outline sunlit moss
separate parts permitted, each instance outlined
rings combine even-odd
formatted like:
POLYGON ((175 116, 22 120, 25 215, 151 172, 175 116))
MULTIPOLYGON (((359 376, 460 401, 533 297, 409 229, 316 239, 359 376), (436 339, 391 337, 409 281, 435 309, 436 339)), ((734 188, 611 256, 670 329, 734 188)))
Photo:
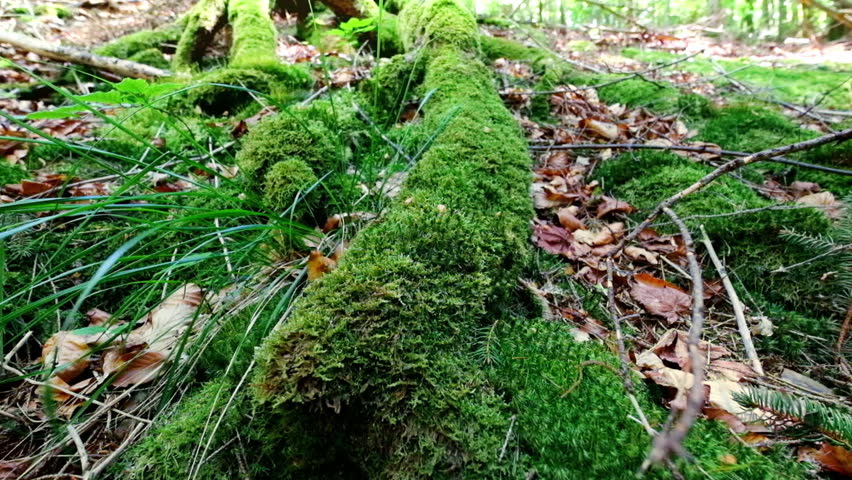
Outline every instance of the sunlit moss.
MULTIPOLYGON (((808 105, 826 95, 821 104, 822 108, 847 109, 852 102, 852 84, 847 83, 849 64, 834 65, 824 64, 814 66, 791 63, 782 63, 771 67, 753 64, 753 60, 745 58, 738 60, 718 60, 717 63, 730 73, 730 78, 746 83, 760 89, 772 89, 766 96, 790 102, 808 105)), ((645 62, 670 62, 683 56, 657 50, 643 50, 628 48, 623 51, 623 55, 645 62)), ((713 64, 707 57, 699 56, 671 68, 698 73, 710 77, 719 75, 713 64)))

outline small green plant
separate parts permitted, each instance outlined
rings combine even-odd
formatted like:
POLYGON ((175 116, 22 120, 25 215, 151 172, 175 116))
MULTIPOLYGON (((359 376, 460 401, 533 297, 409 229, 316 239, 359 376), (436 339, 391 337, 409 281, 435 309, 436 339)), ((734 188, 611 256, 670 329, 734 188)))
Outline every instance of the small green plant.
POLYGON ((806 398, 763 388, 750 388, 746 392, 734 395, 735 400, 746 408, 757 408, 768 412, 782 420, 793 421, 816 430, 838 441, 848 444, 852 441, 852 414, 842 406, 834 407, 806 398))
POLYGON ((357 43, 358 37, 363 34, 372 31, 376 29, 375 18, 351 18, 345 22, 341 23, 338 28, 329 30, 328 34, 340 36, 349 43, 357 43))

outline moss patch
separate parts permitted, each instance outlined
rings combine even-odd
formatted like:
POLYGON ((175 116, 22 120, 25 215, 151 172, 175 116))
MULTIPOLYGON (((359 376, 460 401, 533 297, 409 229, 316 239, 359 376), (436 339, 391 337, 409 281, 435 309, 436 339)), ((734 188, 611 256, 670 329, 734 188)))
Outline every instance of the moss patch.
POLYGON ((173 44, 180 38, 182 30, 181 24, 173 24, 154 30, 146 30, 129 34, 96 49, 95 52, 102 55, 128 59, 135 55, 150 49, 156 49, 162 51, 165 44, 173 44))
MULTIPOLYGON (((852 86, 848 82, 837 88, 846 81, 852 68, 850 64, 823 65, 813 66, 789 63, 767 66, 752 65, 752 59, 717 60, 734 79, 758 88, 771 89, 767 96, 794 103, 807 105, 818 99, 826 92, 830 92, 822 103, 822 108, 846 109, 852 102, 852 86)), ((627 57, 646 62, 670 62, 683 56, 654 50, 643 50, 628 48, 621 53, 627 57)), ((698 56, 673 68, 698 73, 709 77, 718 75, 711 61, 705 57, 698 56)))

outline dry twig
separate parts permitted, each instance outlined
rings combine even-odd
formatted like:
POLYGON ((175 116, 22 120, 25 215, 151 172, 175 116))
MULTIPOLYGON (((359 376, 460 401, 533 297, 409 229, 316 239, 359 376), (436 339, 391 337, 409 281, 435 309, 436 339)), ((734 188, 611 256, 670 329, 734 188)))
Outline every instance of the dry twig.
POLYGON ((754 370, 760 375, 764 375, 763 368, 753 343, 750 330, 745 318, 743 306, 732 283, 725 267, 718 257, 716 252, 703 225, 701 225, 702 240, 727 292, 729 298, 734 312, 740 334, 746 354, 750 361, 754 370))
POLYGON ((704 320, 704 304, 702 272, 695 253, 693 238, 685 224, 668 206, 661 209, 678 227, 684 242, 689 269, 692 280, 692 322, 688 336, 687 345, 693 382, 688 394, 686 407, 679 416, 672 410, 666 425, 672 427, 664 429, 654 440, 653 447, 641 469, 644 473, 653 464, 657 464, 669 460, 673 454, 687 456, 683 441, 703 408, 705 399, 704 386, 705 371, 703 358, 699 348, 704 320))

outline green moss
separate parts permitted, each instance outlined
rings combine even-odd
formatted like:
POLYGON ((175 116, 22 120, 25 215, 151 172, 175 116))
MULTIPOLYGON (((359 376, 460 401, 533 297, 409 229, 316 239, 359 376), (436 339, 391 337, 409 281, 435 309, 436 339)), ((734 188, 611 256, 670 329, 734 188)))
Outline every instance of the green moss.
POLYGON ((245 138, 244 143, 237 155, 237 161, 243 173, 250 179, 258 183, 262 182, 268 172, 276 163, 292 159, 298 159, 311 168, 317 175, 321 176, 339 167, 341 159, 338 151, 330 140, 331 134, 325 124, 293 110, 272 117, 268 117, 256 125, 245 138))
MULTIPOLYGON (((716 143, 726 149, 753 152, 799 142, 817 137, 819 133, 804 129, 795 124, 787 117, 761 106, 746 103, 735 105, 722 109, 706 123, 700 132, 699 139, 716 143)), ((852 192, 852 179, 849 177, 772 163, 760 163, 757 168, 764 171, 784 172, 786 181, 800 180, 816 182, 836 195, 842 196, 852 192)), ((852 143, 846 142, 839 145, 827 145, 798 154, 791 155, 790 158, 812 163, 831 165, 847 168, 852 167, 852 143)))
MULTIPOLYGON (((753 59, 744 58, 737 60, 717 60, 718 64, 725 68, 733 79, 761 89, 771 89, 771 97, 786 101, 803 105, 808 105, 819 99, 824 93, 829 92, 821 104, 822 108, 845 109, 852 103, 852 85, 846 82, 850 64, 838 64, 806 65, 789 62, 771 66, 755 65, 753 59)), ((628 48, 622 52, 625 56, 646 62, 670 62, 683 56, 657 50, 643 50, 628 48)), ((673 68, 697 73, 709 77, 719 75, 708 57, 698 56, 673 68)))
MULTIPOLYGON (((469 477, 488 476, 503 468, 492 461, 506 427, 502 401, 477 370, 470 347, 474 332, 512 293, 519 262, 526 256, 526 223, 531 211, 525 188, 529 180, 528 159, 520 132, 494 92, 488 70, 471 55, 450 44, 433 50, 423 88, 437 91, 427 106, 426 122, 434 129, 458 108, 458 113, 409 176, 402 196, 407 199, 392 206, 385 219, 357 236, 339 268, 312 285, 288 323, 270 338, 259 357, 257 396, 287 412, 306 410, 302 432, 326 431, 317 427, 333 421, 338 438, 348 439, 350 456, 369 477, 425 478, 454 476, 448 469, 464 468, 469 477), (322 411, 329 401, 341 404, 341 416, 329 416, 322 411)), ((448 2, 436 2, 457 13, 458 7, 448 2)))
POLYGON ((165 69, 169 69, 169 63, 159 49, 155 48, 150 48, 136 53, 130 56, 129 60, 153 66, 158 68, 165 69))
POLYGON ((199 86, 194 88, 187 93, 187 102, 191 105, 196 105, 203 111, 211 115, 220 116, 226 114, 236 114, 249 103, 254 101, 254 97, 246 89, 269 95, 278 101, 290 100, 299 89, 305 89, 313 85, 313 78, 305 67, 279 64, 267 64, 260 68, 221 68, 199 76, 196 80, 199 86))
POLYGON ((146 30, 129 34, 96 49, 95 52, 102 55, 120 58, 127 59, 139 53, 153 48, 161 50, 165 44, 173 44, 179 39, 183 28, 178 24, 172 24, 153 30, 146 30))
POLYGON ((230 53, 229 65, 234 68, 254 68, 271 64, 275 65, 279 63, 275 55, 277 44, 277 32, 269 14, 270 10, 268 0, 229 0, 228 5, 228 19, 233 29, 233 38, 230 53))
POLYGON ((277 418, 270 417, 259 411, 254 412, 250 400, 245 392, 237 392, 229 405, 235 386, 235 380, 221 378, 206 383, 183 399, 172 411, 158 417, 153 429, 143 439, 128 450, 112 470, 115 475, 123 478, 153 480, 167 480, 192 477, 191 467, 197 467, 196 475, 203 480, 226 480, 245 475, 251 478, 269 478, 274 475, 278 448, 277 432, 286 431, 289 427, 279 424, 277 418), (201 442, 205 442, 210 441, 203 461, 199 461, 201 442), (224 411, 222 420, 214 434, 214 427, 224 411), (250 419, 242 416, 252 414, 250 419), (263 438, 257 435, 263 431, 263 438))
POLYGON ((444 45, 453 45, 461 49, 473 52, 479 50, 479 34, 475 19, 459 4, 454 0, 429 0, 410 8, 405 8, 399 15, 399 29, 402 42, 407 50, 412 50, 415 45, 428 43, 430 47, 438 48, 444 45))
MULTIPOLYGON (((494 381, 511 394, 512 406, 516 416, 515 435, 506 454, 529 454, 529 466, 542 478, 564 480, 582 478, 633 479, 648 452, 651 440, 638 423, 627 417, 635 412, 623 389, 617 360, 606 348, 591 342, 577 343, 564 325, 537 320, 527 320, 502 327, 499 345, 500 359, 493 371, 494 381), (585 362, 600 362, 613 368, 608 369, 596 364, 582 366, 585 362), (582 379, 570 393, 565 393, 580 377, 582 368, 582 379)), ((804 469, 789 459, 769 458, 731 439, 724 426, 711 422, 697 422, 685 444, 699 464, 713 478, 759 479, 768 478, 801 478, 804 469), (724 455, 734 455, 737 459, 736 469, 722 464, 724 455)), ((648 400, 648 391, 637 377, 638 397, 652 427, 660 428, 668 413, 648 400)), ((693 466, 683 465, 681 471, 689 478, 708 478, 693 466)), ((670 478, 666 471, 654 470, 651 478, 670 478)), ((509 478, 524 478, 526 471, 516 470, 509 478)))
POLYGON ((22 168, 16 165, 12 165, 4 161, 0 163, 0 186, 11 184, 18 183, 23 179, 29 177, 29 174, 22 168))
POLYGON ((375 68, 371 79, 361 84, 361 90, 365 96, 373 100, 372 104, 377 112, 382 122, 396 122, 404 108, 407 101, 414 97, 416 88, 421 82, 423 77, 425 61, 419 54, 397 55, 388 60, 381 63, 375 68))
POLYGON ((504 58, 512 60, 536 60, 542 56, 542 50, 535 48, 526 46, 520 43, 507 38, 482 35, 480 41, 482 52, 485 58, 492 61, 500 58, 504 58))
MULTIPOLYGON (((821 266, 816 264, 783 274, 771 273, 778 268, 809 259, 814 255, 809 249, 795 246, 777 236, 782 230, 789 229, 812 234, 828 233, 830 224, 823 212, 807 209, 767 210, 745 215, 685 220, 694 232, 703 223, 716 248, 748 292, 756 298, 814 315, 831 315, 825 300, 825 291, 836 291, 829 283, 813 280, 822 276, 821 266)), ((641 209, 639 216, 653 208, 657 203, 688 186, 710 171, 709 167, 697 164, 673 154, 653 152, 643 152, 638 154, 624 155, 602 164, 597 173, 607 191, 641 209)), ((715 215, 765 207, 775 203, 761 197, 747 186, 730 177, 722 177, 701 192, 688 196, 674 208, 683 218, 695 215, 715 215)))
POLYGON ((293 216, 298 218, 310 205, 317 192, 309 192, 319 180, 312 170, 302 159, 291 158, 280 161, 272 165, 264 176, 263 189, 264 204, 277 211, 283 211, 290 207, 299 195, 309 195, 299 202, 299 208, 293 212, 293 216))
POLYGON ((196 61, 202 56, 204 50, 211 39, 207 37, 219 27, 225 16, 226 0, 199 0, 181 19, 182 30, 178 36, 176 51, 172 62, 174 70, 178 72, 192 70, 196 61))

